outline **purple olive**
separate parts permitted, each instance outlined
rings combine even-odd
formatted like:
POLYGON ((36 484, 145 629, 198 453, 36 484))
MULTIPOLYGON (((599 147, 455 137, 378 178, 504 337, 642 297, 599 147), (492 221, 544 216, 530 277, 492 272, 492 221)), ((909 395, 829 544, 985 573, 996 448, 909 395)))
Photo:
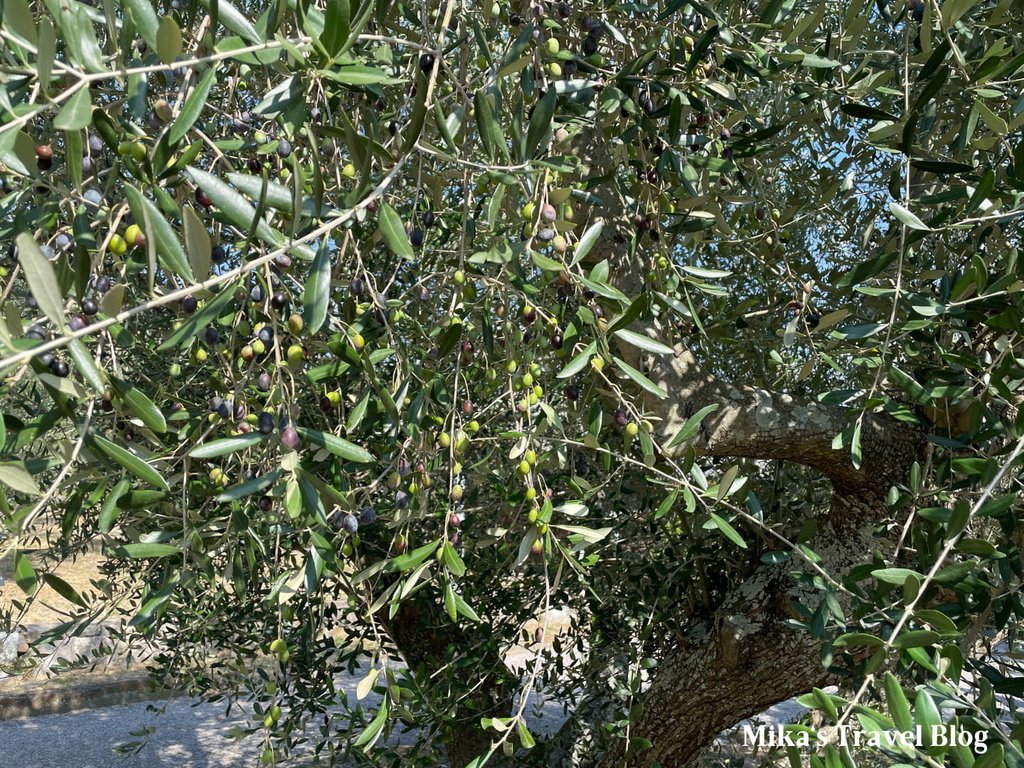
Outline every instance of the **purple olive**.
POLYGON ((360 525, 365 526, 372 524, 376 518, 376 510, 371 506, 367 506, 360 511, 358 521, 360 525))
POLYGON ((301 443, 297 430, 293 426, 288 426, 281 430, 281 442, 284 447, 290 450, 297 450, 301 443))
POLYGON ((274 429, 273 415, 268 412, 264 411, 258 415, 258 429, 261 434, 270 434, 274 429))

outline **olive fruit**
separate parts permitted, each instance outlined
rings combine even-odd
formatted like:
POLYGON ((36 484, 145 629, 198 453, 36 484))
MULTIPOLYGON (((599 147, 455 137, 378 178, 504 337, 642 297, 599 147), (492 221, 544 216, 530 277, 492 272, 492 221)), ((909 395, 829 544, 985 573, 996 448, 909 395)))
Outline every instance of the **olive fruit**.
POLYGON ((422 72, 429 75, 433 69, 435 62, 435 57, 429 53, 425 53, 420 56, 419 63, 419 67, 422 72))
POLYGON ((273 415, 266 411, 262 411, 258 417, 258 429, 261 434, 270 434, 274 429, 274 424, 273 415))
POLYGON ((108 247, 111 252, 118 256, 124 254, 127 249, 127 244, 124 238, 117 234, 113 234, 108 241, 108 247))
POLYGON ((198 301, 194 296, 188 295, 181 300, 180 305, 182 312, 188 315, 194 314, 197 309, 198 301))
POLYGON ((49 369, 52 374, 58 377, 63 378, 69 376, 69 367, 65 361, 55 359, 49 364, 49 369))
POLYGON ((154 104, 154 115, 162 122, 170 122, 173 118, 173 109, 167 100, 160 98, 154 104))
MULTIPOLYGON (((257 386, 261 391, 266 392, 270 390, 272 386, 272 380, 270 375, 264 372, 260 374, 257 380, 257 386)), ((272 420, 270 423, 270 432, 273 428, 272 420)))
POLYGON ((279 140, 276 148, 276 152, 280 157, 285 158, 289 157, 292 153, 293 149, 291 143, 283 138, 279 140))
POLYGON ((96 315, 99 309, 99 306, 96 301, 90 298, 86 298, 81 304, 82 312, 87 316, 91 316, 96 315))
POLYGON ((292 426, 288 426, 281 430, 281 435, 280 437, 282 445, 290 450, 296 450, 300 445, 300 439, 297 430, 292 426))
POLYGON ((422 248, 424 241, 424 230, 415 227, 410 234, 410 241, 413 247, 417 249, 422 248))
POLYGON ((359 526, 359 522, 355 515, 348 514, 344 516, 342 523, 342 527, 347 533, 352 534, 357 533, 359 526))
POLYGON ((36 149, 37 163, 37 167, 41 170, 46 171, 52 168, 53 160, 52 161, 53 151, 48 145, 41 145, 36 149))
POLYGON ((424 226, 428 228, 432 227, 434 225, 436 218, 435 214, 432 210, 428 209, 422 215, 422 221, 424 226))
POLYGON ((128 226, 125 232, 124 238, 129 246, 141 246, 145 245, 146 240, 143 232, 137 224, 133 224, 128 226))
POLYGON ((371 506, 367 506, 362 509, 359 514, 358 521, 359 525, 366 526, 372 524, 376 518, 376 510, 371 506))

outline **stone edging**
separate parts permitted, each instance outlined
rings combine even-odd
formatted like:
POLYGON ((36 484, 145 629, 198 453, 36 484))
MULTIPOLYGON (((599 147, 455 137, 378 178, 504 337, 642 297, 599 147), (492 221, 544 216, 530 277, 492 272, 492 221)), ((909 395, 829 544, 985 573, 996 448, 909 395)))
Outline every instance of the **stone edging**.
POLYGON ((74 680, 57 681, 51 680, 43 684, 27 686, 22 690, 0 690, 0 721, 26 718, 39 715, 56 714, 169 698, 177 694, 174 690, 155 687, 147 671, 141 670, 115 675, 86 675, 74 680))

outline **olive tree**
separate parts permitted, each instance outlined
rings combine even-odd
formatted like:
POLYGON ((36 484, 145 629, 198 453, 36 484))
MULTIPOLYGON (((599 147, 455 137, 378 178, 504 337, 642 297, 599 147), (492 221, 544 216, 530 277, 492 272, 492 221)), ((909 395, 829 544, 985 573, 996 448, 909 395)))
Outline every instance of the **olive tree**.
MULTIPOLYGON (((302 749, 377 764, 687 765, 724 729, 794 695, 818 712, 813 764, 1022 765, 1021 679, 1013 670, 1021 603, 1022 298, 1021 215, 1024 210, 1024 10, 1012 0, 819 1, 598 3, 170 0, 3 0, 0 136, 2 270, 0 511, 18 583, 30 597, 46 583, 78 607, 62 630, 113 620, 126 641, 155 649, 153 673, 206 698, 253 702, 266 763, 302 749), (951 726, 987 734, 988 751, 930 743, 864 754, 827 738, 854 720, 866 731, 951 726), (61 560, 98 545, 106 559, 93 589, 76 591, 55 572, 61 560), (532 693, 564 699, 568 719, 545 739, 529 731, 532 693), (525 676, 505 666, 504 654, 517 643, 533 654, 525 676), (338 694, 336 677, 362 668, 356 697, 338 694), (388 736, 411 725, 419 739, 398 751, 388 736), (554 607, 571 616, 567 626, 549 627, 554 607)), ((28 600, 9 608, 6 623, 18 623, 28 600)))

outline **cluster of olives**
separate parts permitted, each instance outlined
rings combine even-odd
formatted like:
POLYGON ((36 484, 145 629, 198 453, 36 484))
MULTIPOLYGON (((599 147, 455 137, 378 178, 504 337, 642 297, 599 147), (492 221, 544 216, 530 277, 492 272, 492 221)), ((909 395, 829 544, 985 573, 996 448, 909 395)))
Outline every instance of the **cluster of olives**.
MULTIPOLYGON (((51 352, 44 352, 36 358, 41 365, 46 367, 52 375, 63 378, 69 375, 70 369, 67 363, 63 360, 58 358, 51 352)), ((45 341, 49 338, 46 331, 42 326, 36 325, 31 325, 26 332, 26 338, 35 341, 45 341)))

